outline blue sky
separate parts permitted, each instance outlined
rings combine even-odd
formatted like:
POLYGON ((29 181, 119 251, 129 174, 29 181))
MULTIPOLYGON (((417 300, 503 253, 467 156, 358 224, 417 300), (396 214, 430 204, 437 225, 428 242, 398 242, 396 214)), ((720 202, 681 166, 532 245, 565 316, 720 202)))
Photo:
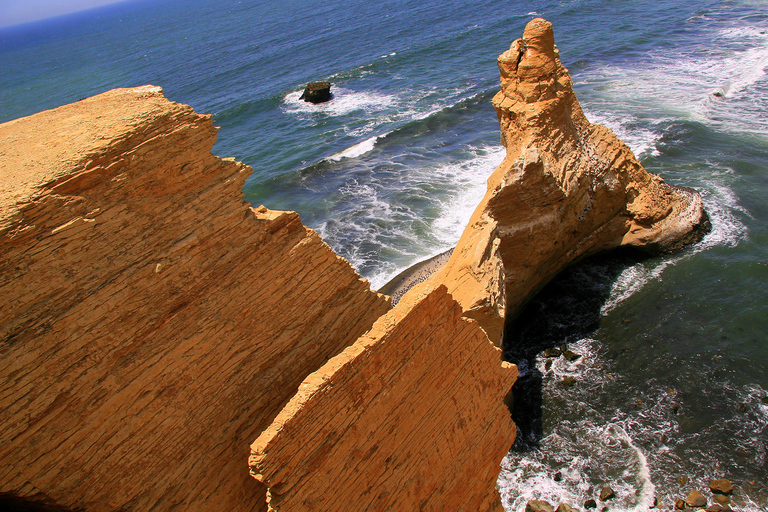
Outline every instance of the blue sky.
POLYGON ((109 4, 118 2, 123 0, 0 0, 0 27, 12 25, 47 18, 109 4))

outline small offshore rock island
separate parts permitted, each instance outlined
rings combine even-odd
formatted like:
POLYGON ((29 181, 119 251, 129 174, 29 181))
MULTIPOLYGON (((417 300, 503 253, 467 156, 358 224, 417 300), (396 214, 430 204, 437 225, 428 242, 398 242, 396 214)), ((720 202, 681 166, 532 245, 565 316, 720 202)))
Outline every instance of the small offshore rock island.
POLYGON ((159 87, 120 89, 0 125, 0 232, 1 240, 0 371, 3 381, 0 457, 0 498, 89 511, 173 509, 194 510, 503 510, 495 485, 500 462, 514 440, 516 430, 504 401, 517 376, 517 368, 500 360, 504 322, 557 273, 582 257, 626 245, 654 253, 674 250, 699 239, 709 227, 699 195, 646 172, 628 148, 608 128, 588 122, 577 102, 567 70, 561 66, 550 22, 537 18, 499 59, 501 90, 494 99, 507 156, 488 180, 488 189, 447 263, 425 281, 411 288, 394 308, 293 213, 251 207, 242 200, 242 185, 251 168, 210 154, 217 133, 210 118, 164 98, 159 87))

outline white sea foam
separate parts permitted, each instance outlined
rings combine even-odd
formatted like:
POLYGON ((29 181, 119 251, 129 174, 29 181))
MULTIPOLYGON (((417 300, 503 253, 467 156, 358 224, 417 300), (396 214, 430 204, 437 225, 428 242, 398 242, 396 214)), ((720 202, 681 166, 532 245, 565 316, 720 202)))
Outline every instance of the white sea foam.
POLYGON ((527 502, 534 499, 545 500, 555 507, 562 503, 567 503, 579 509, 587 499, 596 498, 602 486, 608 485, 615 491, 615 496, 610 502, 610 510, 629 512, 645 512, 652 508, 656 488, 651 479, 646 456, 630 437, 621 424, 615 423, 599 425, 586 418, 575 424, 568 422, 561 424, 558 431, 545 437, 542 441, 540 450, 522 453, 510 452, 503 461, 498 484, 505 510, 519 512, 523 511, 527 502))
POLYGON ((658 156, 659 152, 656 148, 656 144, 661 135, 660 131, 638 126, 631 127, 627 125, 625 116, 618 114, 612 114, 607 112, 597 113, 585 108, 584 111, 586 116, 591 122, 603 125, 611 129, 616 135, 620 139, 630 148, 637 158, 642 158, 643 156, 650 155, 658 156))
POLYGON ((337 162, 345 158, 357 158, 373 150, 377 142, 382 136, 374 136, 356 144, 340 152, 333 154, 324 160, 337 162))
POLYGON ((628 65, 620 64, 607 65, 581 71, 576 78, 576 88, 584 90, 586 99, 582 105, 590 111, 589 118, 610 127, 639 155, 653 150, 653 134, 644 132, 638 127, 635 111, 642 110, 657 120, 670 117, 696 120, 723 130, 768 134, 768 127, 764 119, 761 88, 766 88, 768 63, 768 30, 755 26, 741 26, 713 30, 708 43, 671 52, 666 49, 652 52, 628 65), (612 116, 596 116, 593 111, 614 112, 612 116))
MULTIPOLYGON (((713 387, 705 389, 726 403, 745 404, 748 410, 736 425, 714 420, 705 430, 687 431, 678 423, 688 415, 669 414, 687 401, 666 382, 631 383, 612 371, 615 356, 607 357, 599 342, 586 338, 570 345, 571 349, 583 356, 575 363, 564 358, 550 359, 549 371, 542 356, 536 366, 544 374, 543 391, 549 402, 566 404, 567 410, 553 415, 560 418, 541 440, 538 450, 511 451, 502 462, 498 485, 505 511, 523 512, 526 502, 533 499, 547 500, 554 506, 566 502, 580 509, 588 498, 596 499, 601 486, 609 485, 617 494, 610 502, 598 505, 598 510, 604 505, 617 512, 644 512, 652 509, 654 498, 660 498, 666 509, 679 495, 680 489, 670 482, 668 476, 684 469, 692 487, 703 486, 716 475, 729 476, 718 472, 728 467, 735 449, 753 455, 760 466, 768 455, 765 436, 768 407, 763 401, 768 395, 768 391, 757 385, 733 386, 726 381, 714 382, 713 387), (625 391, 637 396, 637 407, 617 411, 595 403, 604 395, 625 391), (708 440, 724 436, 732 441, 732 446, 698 450, 695 461, 680 460, 680 455, 708 440), (578 383, 567 391, 560 383, 565 376, 575 376, 578 383)), ((741 496, 745 504, 738 509, 753 512, 763 509, 748 496, 741 496)))
POLYGON ((396 230, 398 236, 416 239, 416 232, 426 232, 429 239, 429 244, 412 244, 406 256, 395 265, 383 265, 378 272, 370 277, 373 288, 378 288, 409 266, 443 252, 455 246, 475 209, 485 193, 487 179, 504 157, 505 151, 500 145, 472 149, 474 156, 451 163, 437 166, 427 165, 410 169, 408 176, 404 177, 403 186, 414 196, 422 196, 424 201, 435 201, 428 189, 423 190, 421 185, 425 183, 439 187, 444 195, 435 218, 431 219, 420 212, 408 211, 403 204, 390 211, 387 219, 396 220, 390 229, 396 230))
POLYGON ((358 92, 336 87, 332 89, 333 99, 327 102, 315 104, 308 102, 299 99, 303 91, 296 91, 286 94, 283 103, 287 111, 302 114, 321 113, 332 116, 343 116, 359 110, 368 113, 387 109, 396 105, 398 100, 397 96, 369 91, 358 92))
POLYGON ((675 265, 680 261, 698 253, 716 246, 735 246, 746 239, 748 235, 746 226, 739 218, 738 214, 749 215, 738 203, 736 196, 730 188, 715 180, 705 181, 706 187, 700 189, 705 209, 709 216, 712 227, 711 231, 699 242, 682 253, 667 257, 655 265, 650 265, 646 263, 639 263, 624 270, 614 282, 609 297, 601 308, 601 314, 605 315, 621 304, 630 297, 641 290, 651 281, 661 280, 663 272, 669 267, 675 265))
POLYGON ((506 151, 502 145, 474 150, 475 158, 443 167, 439 171, 457 185, 460 193, 444 203, 440 216, 433 224, 433 229, 445 248, 453 247, 456 243, 469 222, 470 218, 486 192, 487 188, 487 179, 504 158, 506 151))

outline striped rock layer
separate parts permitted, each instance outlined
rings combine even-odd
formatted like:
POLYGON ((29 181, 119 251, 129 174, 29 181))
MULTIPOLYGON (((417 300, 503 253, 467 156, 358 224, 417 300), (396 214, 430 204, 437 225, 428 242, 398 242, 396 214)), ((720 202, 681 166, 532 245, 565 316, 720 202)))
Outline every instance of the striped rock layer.
POLYGON ((210 118, 164 98, 159 87, 116 90, 69 105, 0 125, 0 424, 0 504, 20 498, 90 511, 145 510, 233 511, 266 509, 266 489, 247 473, 248 446, 288 402, 304 378, 357 339, 390 307, 387 297, 376 293, 294 213, 252 208, 242 200, 242 184, 251 171, 246 165, 210 154, 217 133, 210 118))

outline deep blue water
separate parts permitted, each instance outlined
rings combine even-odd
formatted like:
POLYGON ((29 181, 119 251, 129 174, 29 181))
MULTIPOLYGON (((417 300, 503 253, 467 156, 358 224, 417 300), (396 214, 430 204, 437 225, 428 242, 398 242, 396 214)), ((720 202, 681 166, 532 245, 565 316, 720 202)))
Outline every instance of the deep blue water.
POLYGON ((523 510, 526 499, 563 497, 578 505, 608 483, 618 491, 610 510, 645 510, 656 495, 667 506, 694 486, 705 491, 708 479, 725 476, 737 483, 738 510, 765 510, 768 506, 768 333, 768 40, 768 5, 757 0, 623 1, 590 0, 513 2, 404 1, 384 2, 320 1, 141 1, 126 3, 0 30, 0 123, 118 87, 159 84, 170 99, 192 105, 200 113, 212 113, 220 131, 215 153, 244 161, 255 169, 244 190, 247 200, 273 208, 294 210, 377 288, 408 265, 452 247, 485 189, 485 180, 504 155, 490 99, 499 86, 495 60, 537 15, 553 21, 557 43, 588 118, 611 127, 637 154, 647 168, 673 183, 699 189, 712 219, 713 230, 702 242, 675 255, 642 261, 614 259, 591 261, 567 274, 554 293, 534 304, 547 327, 532 335, 522 326, 519 343, 564 344, 584 356, 573 363, 558 358, 549 369, 540 352, 519 363, 524 377, 541 376, 540 429, 522 433, 528 444, 514 448, 503 464, 499 484, 507 510, 523 510), (298 100, 303 84, 316 80, 331 80, 335 97, 331 103, 314 106, 298 100), (578 379, 571 389, 560 384, 565 375, 578 379), (691 479, 684 487, 676 482, 680 475, 691 479))

